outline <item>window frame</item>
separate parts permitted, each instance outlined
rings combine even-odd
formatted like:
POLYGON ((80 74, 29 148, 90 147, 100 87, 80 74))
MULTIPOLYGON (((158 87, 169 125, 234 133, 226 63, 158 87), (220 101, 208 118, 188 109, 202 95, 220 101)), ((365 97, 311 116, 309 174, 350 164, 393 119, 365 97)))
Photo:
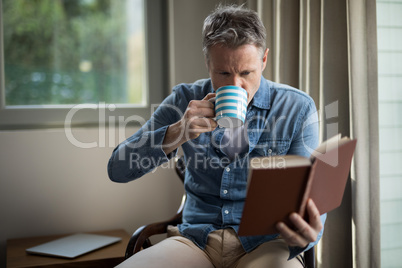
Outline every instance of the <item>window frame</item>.
MULTIPOLYGON (((159 104, 169 91, 168 86, 167 61, 167 22, 167 10, 166 1, 160 0, 144 0, 144 23, 146 31, 145 36, 145 71, 145 105, 135 104, 107 104, 103 103, 95 104, 50 105, 5 106, 5 84, 3 34, 3 26, 2 15, 0 18, 0 130, 32 129, 70 127, 86 127, 103 125, 108 124, 117 124, 117 117, 126 119, 133 115, 146 120, 150 117, 152 104, 159 104), (71 122, 65 122, 67 117, 72 118, 71 122)), ((132 120, 132 122, 124 123, 137 125, 142 122, 132 120)), ((3 13, 2 4, 2 0, 0 0, 0 12, 3 13)))

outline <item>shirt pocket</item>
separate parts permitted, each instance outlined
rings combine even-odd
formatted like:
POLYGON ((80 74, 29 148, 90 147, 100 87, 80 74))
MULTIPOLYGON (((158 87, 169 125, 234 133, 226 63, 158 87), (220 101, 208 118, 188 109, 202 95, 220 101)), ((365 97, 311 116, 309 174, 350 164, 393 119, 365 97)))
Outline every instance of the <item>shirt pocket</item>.
POLYGON ((264 156, 286 155, 289 149, 290 145, 290 140, 283 139, 281 140, 265 139, 267 140, 260 140, 251 153, 251 157, 264 156))

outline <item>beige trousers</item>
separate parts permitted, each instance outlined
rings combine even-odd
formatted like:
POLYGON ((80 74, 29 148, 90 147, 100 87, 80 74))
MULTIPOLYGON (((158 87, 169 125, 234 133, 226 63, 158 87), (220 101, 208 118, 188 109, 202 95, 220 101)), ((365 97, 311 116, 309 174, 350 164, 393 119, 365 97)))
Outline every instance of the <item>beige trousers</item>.
POLYGON ((144 268, 183 268, 241 268, 301 268, 302 264, 298 259, 294 258, 288 261, 289 251, 286 243, 282 239, 278 239, 264 243, 248 254, 245 252, 234 230, 230 228, 216 231, 209 233, 207 247, 203 251, 190 240, 180 235, 178 231, 177 227, 169 227, 168 232, 168 238, 151 247, 139 252, 118 266, 120 268, 128 267, 135 268, 139 267, 144 268))

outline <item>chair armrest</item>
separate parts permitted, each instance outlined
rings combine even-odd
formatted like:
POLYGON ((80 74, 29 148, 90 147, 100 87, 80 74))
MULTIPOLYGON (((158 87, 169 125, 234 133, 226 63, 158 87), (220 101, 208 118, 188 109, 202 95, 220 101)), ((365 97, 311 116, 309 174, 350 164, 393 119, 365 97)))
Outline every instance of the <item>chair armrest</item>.
POLYGON ((308 268, 315 268, 315 247, 313 247, 308 250, 304 252, 305 267, 308 268))
POLYGON ((125 259, 130 257, 142 249, 152 246, 152 244, 149 238, 154 235, 167 233, 167 229, 168 225, 176 225, 182 222, 182 213, 181 211, 170 219, 166 221, 159 222, 146 225, 140 227, 135 231, 130 239, 126 249, 125 255, 125 259))

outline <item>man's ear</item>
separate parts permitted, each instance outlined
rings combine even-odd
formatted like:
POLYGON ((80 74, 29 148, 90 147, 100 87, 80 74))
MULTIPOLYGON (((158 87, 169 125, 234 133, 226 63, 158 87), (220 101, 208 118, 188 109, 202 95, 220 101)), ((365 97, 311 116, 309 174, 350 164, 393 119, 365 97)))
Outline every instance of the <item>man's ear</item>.
POLYGON ((263 60, 262 58, 263 62, 263 65, 262 70, 264 70, 266 66, 267 62, 267 59, 269 50, 267 47, 264 53, 263 60))

